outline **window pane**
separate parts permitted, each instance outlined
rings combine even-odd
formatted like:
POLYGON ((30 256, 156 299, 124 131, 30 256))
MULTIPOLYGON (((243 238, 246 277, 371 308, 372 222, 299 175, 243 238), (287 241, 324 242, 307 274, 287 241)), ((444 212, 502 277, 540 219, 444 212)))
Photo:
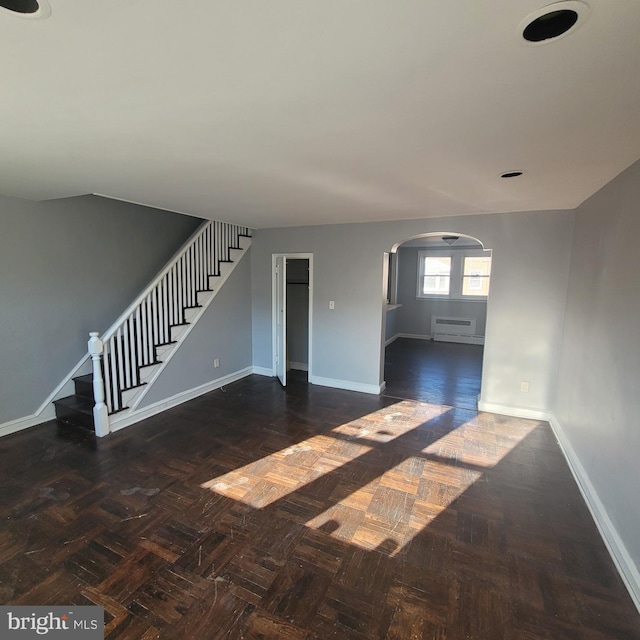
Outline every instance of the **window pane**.
POLYGON ((451 271, 451 257, 424 257, 424 275, 445 275, 449 276, 451 271))
POLYGON ((424 276, 422 293, 426 295, 448 295, 449 291, 449 286, 450 280, 449 276, 443 275, 436 275, 432 276, 424 276))
POLYGON ((465 296, 487 296, 489 292, 489 284, 490 280, 488 277, 476 276, 465 276, 463 279, 463 285, 462 294, 465 296))
POLYGON ((462 295, 475 296, 487 296, 489 291, 490 274, 491 266, 491 257, 465 257, 463 268, 463 280, 462 295))
POLYGON ((465 257, 464 262, 464 267, 463 276, 474 276, 478 275, 485 276, 489 276, 491 269, 491 257, 485 256, 480 257, 465 257))
POLYGON ((450 287, 451 257, 424 257, 424 272, 422 290, 422 295, 448 295, 450 287))

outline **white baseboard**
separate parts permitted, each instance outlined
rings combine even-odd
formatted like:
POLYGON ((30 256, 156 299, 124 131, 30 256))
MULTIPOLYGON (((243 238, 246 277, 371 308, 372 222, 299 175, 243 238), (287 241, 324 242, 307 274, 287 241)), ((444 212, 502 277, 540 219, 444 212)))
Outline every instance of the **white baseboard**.
POLYGON ((395 334, 395 335, 385 341, 385 347, 391 344, 392 343, 400 337, 399 334, 395 334))
POLYGON ((601 501, 588 475, 555 415, 552 412, 549 416, 549 422, 571 471, 616 567, 636 607, 640 613, 640 573, 609 517, 605 507, 601 501))
POLYGON ((0 424, 0 437, 8 435, 26 429, 30 428, 51 420, 55 419, 55 411, 53 405, 48 405, 39 413, 24 417, 0 424))
POLYGON ((111 420, 109 426, 111 432, 115 432, 132 425, 166 410, 177 406, 183 403, 226 385, 230 384, 254 373, 253 367, 246 367, 246 368, 214 380, 189 390, 181 392, 170 397, 129 413, 118 420, 117 413, 115 418, 111 420))
POLYGON ((304 363, 296 362, 289 362, 289 365, 290 369, 298 370, 303 371, 308 371, 308 364, 304 363))
POLYGON ((398 333, 394 338, 394 339, 399 338, 406 338, 422 340, 431 340, 432 336, 429 334, 416 334, 402 333, 398 333))
POLYGON ((385 383, 378 385, 366 384, 336 379, 327 378, 316 376, 309 376, 309 383, 329 387, 378 395, 385 389, 385 383))
POLYGON ((250 368, 252 369, 251 373, 258 375, 260 375, 270 377, 274 377, 275 375, 274 370, 263 367, 260 367, 254 366, 250 368))
POLYGON ((485 412, 498 414, 513 417, 528 419, 549 421, 549 412, 546 411, 488 402, 480 400, 478 402, 478 410, 485 412))

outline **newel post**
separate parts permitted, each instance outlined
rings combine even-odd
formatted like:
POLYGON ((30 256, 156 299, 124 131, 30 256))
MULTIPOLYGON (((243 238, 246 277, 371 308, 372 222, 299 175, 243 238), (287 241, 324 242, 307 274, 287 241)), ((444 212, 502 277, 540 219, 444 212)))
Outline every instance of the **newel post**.
POLYGON ((105 403, 105 398, 104 383, 101 362, 104 349, 104 343, 100 338, 98 332, 91 332, 88 344, 88 352, 92 359, 93 371, 93 388, 95 404, 93 411, 94 422, 96 435, 100 437, 108 435, 109 431, 108 409, 105 403))

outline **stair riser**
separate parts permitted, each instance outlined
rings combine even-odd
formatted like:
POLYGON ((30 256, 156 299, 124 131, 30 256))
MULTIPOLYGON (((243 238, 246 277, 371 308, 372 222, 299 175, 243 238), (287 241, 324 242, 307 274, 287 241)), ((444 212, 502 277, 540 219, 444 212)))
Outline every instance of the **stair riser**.
POLYGON ((193 323, 200 314, 202 307, 197 307, 193 308, 186 308, 184 311, 184 318, 186 323, 193 323))
POLYGON ((132 389, 124 390, 122 393, 122 400, 124 407, 128 407, 132 405, 136 399, 142 392, 144 388, 144 385, 132 389))
POLYGON ((56 406, 56 418, 66 423, 92 431, 94 431, 93 417, 83 413, 73 411, 73 410, 58 406, 56 406))
POLYGON ((74 379, 75 391, 76 395, 85 397, 89 398, 93 398, 93 384, 82 380, 74 379))
POLYGON ((171 328, 171 339, 175 342, 179 342, 182 338, 189 330, 189 325, 178 325, 180 326, 175 326, 171 328))
POLYGON ((162 364, 160 361, 159 363, 141 368, 140 373, 140 381, 144 384, 148 382, 157 372, 161 368, 162 364))

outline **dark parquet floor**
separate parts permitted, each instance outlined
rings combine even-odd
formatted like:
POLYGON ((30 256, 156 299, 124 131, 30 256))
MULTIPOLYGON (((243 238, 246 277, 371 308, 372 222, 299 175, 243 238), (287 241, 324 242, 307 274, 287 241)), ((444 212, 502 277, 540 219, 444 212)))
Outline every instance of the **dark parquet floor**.
POLYGON ((402 338, 398 338, 386 348, 385 365, 385 378, 386 384, 385 395, 463 408, 476 409, 480 386, 482 369, 483 347, 479 345, 471 345, 402 338))
POLYGON ((618 576, 548 425, 440 405, 360 394, 292 382, 285 392, 273 379, 252 376, 98 441, 47 424, 0 439, 0 604, 98 604, 105 608, 106 638, 123 640, 240 638, 249 639, 434 639, 443 640, 640 639, 640 618, 618 576))

